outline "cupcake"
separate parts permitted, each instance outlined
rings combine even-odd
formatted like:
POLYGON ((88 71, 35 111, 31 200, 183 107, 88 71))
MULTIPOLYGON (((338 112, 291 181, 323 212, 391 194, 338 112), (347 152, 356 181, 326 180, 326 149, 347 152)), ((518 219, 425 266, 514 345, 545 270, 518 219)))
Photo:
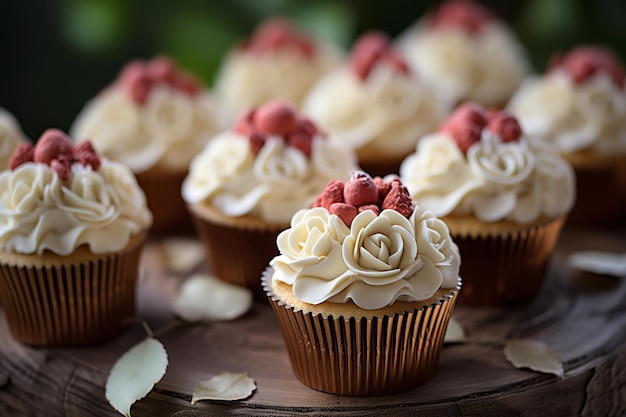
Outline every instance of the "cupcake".
POLYGON ((573 205, 575 197, 575 179, 572 167, 545 141, 534 140, 524 135, 516 119, 504 111, 486 111, 476 103, 468 103, 458 108, 438 132, 421 138, 416 151, 401 164, 400 175, 412 197, 445 221, 463 256, 461 271, 465 286, 459 302, 488 305, 508 305, 528 301, 539 291, 547 263, 567 214, 573 205))
POLYGON ((21 142, 25 142, 26 140, 25 136, 20 127, 16 119, 9 112, 2 108, 0 108, 0 171, 7 169, 9 166, 11 157, 21 142))
POLYGON ((147 62, 133 61, 127 65, 110 87, 106 89, 89 102, 78 116, 72 128, 72 136, 84 140, 89 139, 103 155, 126 165, 134 172, 140 185, 146 194, 148 205, 154 216, 153 233, 160 234, 177 232, 188 226, 191 231, 191 223, 184 203, 180 196, 180 188, 191 160, 204 146, 210 137, 220 130, 211 100, 207 93, 202 91, 202 86, 189 74, 177 68, 172 61, 165 57, 159 57, 147 62))
POLYGON ((19 342, 39 346, 72 346, 90 344, 111 338, 121 331, 123 320, 134 314, 135 291, 140 253, 151 221, 151 214, 146 207, 145 198, 131 171, 121 164, 100 157, 88 141, 74 147, 64 132, 49 128, 33 147, 24 142, 13 155, 9 170, 0 172, 0 294, 11 334, 19 342))
POLYGON ((370 396, 397 393, 410 390, 428 381, 436 371, 444 334, 460 288, 458 248, 452 240, 445 224, 432 213, 413 203, 406 189, 397 179, 387 182, 357 171, 348 182, 332 181, 317 200, 314 208, 300 210, 292 218, 291 227, 280 234, 276 242, 281 254, 274 258, 262 276, 264 288, 280 324, 295 376, 304 384, 316 390, 339 395, 370 396))
POLYGON ((310 88, 324 74, 339 64, 341 56, 338 50, 333 46, 300 32, 284 19, 270 19, 259 26, 249 40, 231 50, 224 59, 216 78, 214 89, 219 103, 222 116, 227 124, 231 124, 246 111, 272 100, 283 100, 299 106, 310 88))
POLYGON ((196 227, 204 243, 214 271, 219 278, 240 285, 245 285, 263 295, 258 279, 264 267, 277 252, 275 244, 277 234, 288 226, 292 215, 303 207, 310 207, 331 178, 347 178, 356 167, 354 152, 326 139, 310 121, 297 114, 294 107, 284 102, 276 101, 265 104, 246 113, 233 129, 217 135, 191 163, 189 175, 183 182, 182 194, 195 221, 196 227))
POLYGON ((398 44, 411 64, 415 66, 425 81, 457 103, 468 101, 474 101, 486 106, 503 107, 530 69, 529 63, 519 42, 502 20, 478 3, 470 0, 450 0, 443 3, 429 13, 400 36, 398 44))
POLYGON ((532 77, 525 81, 513 97, 508 107, 518 118, 525 132, 529 135, 544 137, 554 143, 563 157, 571 163, 576 171, 578 198, 570 217, 573 221, 586 222, 609 219, 623 212, 626 207, 626 98, 624 68, 615 55, 605 48, 593 46, 580 46, 563 55, 554 57, 545 75, 532 77))
POLYGON ((361 168, 373 175, 384 175, 398 172, 400 162, 412 152, 418 139, 422 136, 435 130, 452 109, 449 101, 444 100, 435 93, 420 75, 408 67, 403 57, 392 49, 388 36, 380 32, 367 32, 355 43, 352 53, 347 63, 328 74, 317 83, 305 101, 304 110, 318 125, 355 149, 361 168))

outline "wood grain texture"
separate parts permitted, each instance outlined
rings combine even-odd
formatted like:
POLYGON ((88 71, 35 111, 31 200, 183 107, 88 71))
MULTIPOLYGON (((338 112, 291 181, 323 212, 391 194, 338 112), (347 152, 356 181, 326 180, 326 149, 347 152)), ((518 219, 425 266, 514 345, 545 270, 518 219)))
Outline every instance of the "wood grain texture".
MULTIPOLYGON (((576 250, 591 249, 626 251, 626 230, 578 229, 566 226, 554 255, 542 292, 530 305, 517 309, 457 307, 454 314, 468 332, 469 344, 444 345, 437 375, 425 385, 405 394, 366 398, 339 397, 314 391, 299 383, 293 375, 276 320, 267 302, 256 302, 249 313, 233 322, 205 324, 174 328, 158 336, 168 351, 170 363, 166 375, 149 395, 132 407, 133 416, 209 417, 214 416, 407 416, 426 415, 449 416, 621 416, 626 414, 626 280, 582 273, 571 269, 566 262, 567 256, 576 250), (561 355, 565 371, 563 378, 513 368, 502 355, 504 339, 529 338, 542 340, 561 355), (191 395, 199 380, 205 380, 224 371, 247 372, 257 382, 257 390, 245 401, 190 403, 191 395)), ((4 318, 0 316, 0 416, 117 416, 104 397, 104 385, 111 366, 120 355, 146 335, 140 325, 130 325, 121 336, 103 345, 78 349, 37 349, 18 344, 11 338, 4 318)), ((138 314, 155 329, 172 322, 171 304, 178 287, 184 278, 167 272, 161 261, 160 241, 151 241, 143 257, 143 278, 138 291, 138 314)))

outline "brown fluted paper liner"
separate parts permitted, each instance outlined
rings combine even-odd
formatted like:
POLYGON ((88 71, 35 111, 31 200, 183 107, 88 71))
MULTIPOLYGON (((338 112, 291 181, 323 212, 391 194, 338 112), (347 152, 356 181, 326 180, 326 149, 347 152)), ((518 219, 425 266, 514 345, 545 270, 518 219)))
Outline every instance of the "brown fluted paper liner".
POLYGON ((480 233, 459 232, 449 223, 452 238, 459 248, 461 257, 461 265, 460 274, 463 279, 463 292, 460 296, 459 303, 472 305, 499 306, 516 305, 530 301, 537 295, 542 285, 547 265, 566 217, 562 217, 540 224, 517 230, 504 230, 500 232, 487 229, 480 233))
POLYGON ((288 224, 282 225, 267 224, 255 218, 228 218, 206 207, 194 206, 188 206, 197 231, 204 245, 212 270, 218 278, 236 285, 244 286, 252 290, 257 298, 264 299, 265 295, 259 281, 259 277, 271 259, 279 254, 276 242, 278 234, 289 226, 288 224))
POLYGON ((123 321, 134 314, 135 302, 135 293, 140 255, 145 237, 141 236, 133 239, 126 249, 119 253, 99 255, 92 254, 86 247, 82 247, 68 257, 47 253, 41 256, 29 255, 0 254, 0 293, 10 331, 16 340, 29 345, 50 347, 57 346, 75 346, 91 344, 109 339, 119 333, 123 327, 123 321))
POLYGON ((185 203, 181 195, 181 191, 182 183, 187 174, 187 170, 177 171, 171 171, 152 169, 145 172, 136 174, 138 183, 145 193, 148 207, 151 211, 153 215, 153 225, 150 232, 155 235, 178 234, 189 232, 193 230, 193 226, 185 203))
POLYGON ((615 219, 626 211, 626 156, 618 157, 608 157, 585 160, 582 156, 569 156, 576 172, 576 201, 573 208, 568 217, 569 222, 575 224, 590 224, 615 219))
POLYGON ((294 374, 302 383, 313 389, 332 394, 352 396, 372 396, 392 394, 411 390, 427 382, 436 372, 445 333, 460 287, 455 288, 437 302, 399 314, 357 318, 353 317, 336 317, 298 311, 281 301, 272 291, 270 282, 272 269, 268 268, 263 274, 262 283, 280 325, 294 374))

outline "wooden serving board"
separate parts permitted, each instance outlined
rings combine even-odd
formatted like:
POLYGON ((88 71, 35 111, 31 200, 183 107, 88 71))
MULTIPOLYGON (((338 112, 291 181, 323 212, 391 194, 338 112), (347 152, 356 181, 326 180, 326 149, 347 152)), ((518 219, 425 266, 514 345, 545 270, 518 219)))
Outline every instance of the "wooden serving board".
MULTIPOLYGON (((334 396, 308 389, 293 376, 280 331, 268 303, 258 300, 247 315, 232 322, 177 327, 158 336, 169 353, 169 366, 166 375, 149 395, 132 407, 132 416, 417 416, 500 416, 626 416, 626 280, 583 273, 572 269, 566 262, 568 255, 577 250, 590 249, 626 252, 626 229, 586 229, 567 226, 561 236, 542 292, 531 305, 516 309, 456 307, 454 316, 465 328, 470 340, 467 344, 445 345, 441 354, 438 374, 424 386, 403 394, 381 397, 359 398, 334 396), (543 341, 562 356, 565 372, 564 378, 514 368, 503 357, 503 340, 529 338, 543 341), (256 381, 257 389, 249 399, 232 402, 200 402, 190 405, 191 395, 199 380, 205 380, 225 371, 246 372, 256 381)), ((4 317, 0 317, 0 416, 119 416, 108 404, 103 393, 107 375, 116 359, 146 335, 141 325, 133 324, 118 338, 101 346, 77 349, 39 349, 20 345, 11 338, 4 317)), ((154 330, 172 321, 171 304, 178 287, 184 278, 167 272, 161 260, 161 242, 151 241, 143 258, 144 272, 138 295, 138 313, 154 330)))

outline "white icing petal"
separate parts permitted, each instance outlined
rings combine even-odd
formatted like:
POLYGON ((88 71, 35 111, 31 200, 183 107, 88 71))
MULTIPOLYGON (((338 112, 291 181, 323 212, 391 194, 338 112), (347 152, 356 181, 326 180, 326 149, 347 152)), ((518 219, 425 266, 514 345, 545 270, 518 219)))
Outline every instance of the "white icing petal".
POLYGON ((560 157, 553 148, 536 140, 523 137, 515 141, 503 142, 485 128, 480 140, 469 147, 466 157, 461 153, 453 140, 445 133, 439 133, 425 137, 419 142, 416 152, 405 159, 400 169, 401 177, 413 199, 439 216, 471 214, 485 222, 507 220, 522 224, 531 223, 543 215, 553 218, 566 213, 571 209, 575 196, 575 179, 572 167, 560 157))
POLYGON ((122 162, 135 172, 143 172, 157 165, 175 169, 186 169, 192 158, 202 149, 209 139, 219 128, 218 122, 208 94, 199 94, 192 96, 165 85, 159 85, 152 89, 143 105, 136 105, 120 87, 113 86, 88 102, 75 121, 71 129, 71 136, 80 141, 91 140, 97 150, 108 158, 122 162))
POLYGON ((247 109, 255 107, 272 100, 285 100, 299 106, 309 90, 320 77, 339 64, 340 56, 334 49, 326 45, 317 45, 316 51, 312 57, 305 57, 300 53, 290 49, 260 53, 251 53, 244 51, 233 51, 226 58, 220 70, 215 83, 215 91, 227 125, 235 121, 238 116, 247 109))
POLYGON ((378 309, 397 301, 413 301, 428 299, 442 286, 449 288, 456 286, 460 263, 458 249, 451 239, 446 225, 429 213, 417 208, 409 220, 394 210, 384 210, 378 217, 370 210, 357 214, 349 230, 337 215, 330 215, 324 207, 298 211, 293 217, 291 227, 280 234, 277 241, 280 252, 270 263, 274 271, 273 279, 292 285, 293 294, 303 301, 312 304, 318 304, 324 302, 345 303, 351 300, 358 306, 365 309, 378 309))
POLYGON ((581 84, 574 84, 569 75, 562 71, 554 71, 542 77, 534 77, 524 82, 511 100, 508 107, 518 118, 523 129, 529 136, 539 136, 554 143, 561 152, 568 153, 587 149, 600 154, 608 154, 612 152, 626 152, 626 89, 617 87, 605 73, 596 74, 581 84))
POLYGON ((214 208, 229 216, 253 215, 275 224, 288 223, 294 213, 302 208, 311 206, 330 180, 337 179, 348 179, 352 171, 357 168, 353 151, 319 137, 313 138, 310 158, 297 149, 289 146, 280 138, 270 137, 255 157, 250 150, 247 138, 233 132, 226 132, 211 140, 205 149, 192 161, 189 174, 183 183, 182 192, 183 198, 190 203, 210 204, 214 208))
POLYGON ((103 160, 99 171, 93 171, 90 166, 85 167, 77 163, 73 164, 70 178, 64 182, 45 164, 25 163, 14 170, 0 173, 0 246, 4 251, 27 254, 42 254, 46 249, 61 255, 69 254, 84 243, 94 253, 109 253, 121 250, 126 246, 132 236, 147 230, 152 222, 152 216, 146 206, 145 197, 129 169, 119 163, 103 160))
POLYGON ((475 101, 486 106, 501 105, 512 95, 530 69, 521 46, 512 33, 503 24, 496 22, 489 24, 476 33, 470 34, 459 28, 439 28, 431 31, 426 22, 421 21, 400 37, 398 43, 400 48, 427 83, 433 85, 450 99, 456 102, 475 101))
POLYGON ((323 130, 330 132, 343 142, 356 149, 366 148, 371 152, 384 155, 394 155, 408 153, 414 148, 417 138, 429 132, 434 131, 449 111, 451 103, 442 99, 417 76, 398 73, 386 65, 376 65, 365 81, 361 81, 349 67, 344 66, 327 75, 314 87, 305 101, 304 110, 323 130))

